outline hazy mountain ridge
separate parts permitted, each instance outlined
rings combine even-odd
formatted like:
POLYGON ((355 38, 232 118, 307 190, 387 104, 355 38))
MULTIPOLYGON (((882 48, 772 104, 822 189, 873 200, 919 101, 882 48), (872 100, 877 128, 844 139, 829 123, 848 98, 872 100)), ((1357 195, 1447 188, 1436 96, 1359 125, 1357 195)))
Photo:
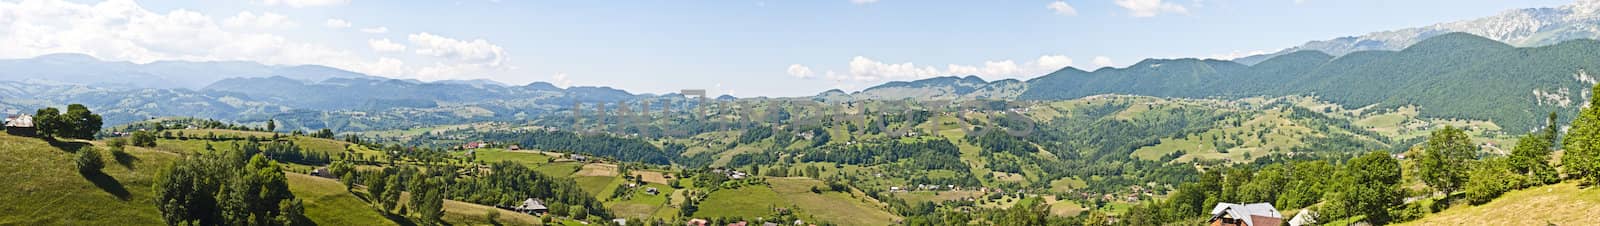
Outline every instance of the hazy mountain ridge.
POLYGON ((1549 8, 1533 8, 1509 10, 1496 15, 1481 18, 1436 24, 1428 26, 1376 32, 1358 36, 1342 37, 1328 40, 1312 41, 1274 53, 1240 58, 1235 61, 1246 64, 1255 64, 1279 55, 1306 50, 1315 50, 1338 56, 1360 51, 1375 50, 1399 50, 1432 37, 1455 32, 1465 32, 1520 47, 1532 47, 1556 44, 1567 40, 1600 38, 1600 0, 1581 0, 1572 4, 1549 8))

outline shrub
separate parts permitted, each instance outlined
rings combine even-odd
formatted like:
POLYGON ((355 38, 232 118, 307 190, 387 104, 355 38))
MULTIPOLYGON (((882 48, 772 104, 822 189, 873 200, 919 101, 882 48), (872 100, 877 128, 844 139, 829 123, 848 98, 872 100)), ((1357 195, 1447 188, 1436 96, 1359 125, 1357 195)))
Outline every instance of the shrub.
POLYGON ((104 166, 102 158, 96 149, 88 147, 84 147, 77 152, 76 165, 79 170, 85 172, 92 172, 101 170, 104 166))

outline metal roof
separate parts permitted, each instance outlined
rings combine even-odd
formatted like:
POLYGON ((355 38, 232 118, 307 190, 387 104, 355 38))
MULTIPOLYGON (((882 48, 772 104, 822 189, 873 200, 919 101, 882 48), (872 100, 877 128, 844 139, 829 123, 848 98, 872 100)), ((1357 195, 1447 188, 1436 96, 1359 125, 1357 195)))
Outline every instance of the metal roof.
POLYGON ((1240 219, 1250 226, 1256 226, 1250 216, 1258 216, 1282 219, 1282 215, 1269 203, 1238 204, 1230 203, 1218 203, 1211 212, 1212 217, 1209 220, 1214 220, 1225 215, 1236 219, 1240 219))

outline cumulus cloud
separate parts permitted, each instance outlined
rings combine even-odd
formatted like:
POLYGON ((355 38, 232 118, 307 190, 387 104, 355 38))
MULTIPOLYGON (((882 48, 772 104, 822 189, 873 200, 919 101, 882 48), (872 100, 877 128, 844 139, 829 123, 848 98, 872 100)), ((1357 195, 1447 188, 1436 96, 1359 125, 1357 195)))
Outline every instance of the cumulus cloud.
POLYGON ((267 5, 284 5, 297 8, 308 7, 330 6, 334 6, 347 4, 350 0, 257 0, 257 2, 267 5))
POLYGON ((267 29, 284 29, 296 27, 298 25, 285 16, 278 14, 269 12, 265 12, 258 14, 246 11, 239 13, 232 17, 225 19, 222 24, 231 28, 244 28, 267 29))
POLYGON ((1056 1, 1047 5, 1047 8, 1053 11, 1057 14, 1062 15, 1074 16, 1078 14, 1075 8, 1067 3, 1063 1, 1056 1))
POLYGON ((1187 8, 1177 4, 1160 0, 1115 0, 1114 3, 1119 6, 1128 10, 1133 17, 1152 17, 1164 13, 1188 14, 1187 8))
POLYGON ((869 4, 878 2, 878 0, 850 0, 851 3, 859 5, 865 4, 869 4))
POLYGON ((250 61, 273 65, 324 65, 368 74, 385 76, 418 77, 425 71, 436 78, 456 78, 487 66, 460 62, 435 63, 427 67, 420 67, 399 59, 364 55, 365 51, 350 51, 361 46, 334 47, 307 40, 298 40, 261 29, 225 29, 234 26, 257 27, 264 25, 278 26, 275 17, 270 13, 243 13, 222 19, 183 9, 155 13, 130 0, 111 0, 95 3, 79 3, 62 0, 23 0, 19 1, 0 1, 0 44, 0 58, 26 58, 55 53, 82 53, 106 60, 145 63, 162 60, 199 61, 250 61))
POLYGON ((373 27, 360 29, 360 31, 365 33, 380 34, 386 33, 390 30, 386 27, 380 26, 378 27, 373 27))
POLYGON ((1046 56, 1041 56, 1035 61, 1036 63, 1037 69, 1050 72, 1053 72, 1073 64, 1073 60, 1065 56, 1061 55, 1044 55, 1046 56))
POLYGON ((504 49, 483 39, 477 39, 466 41, 425 33, 409 34, 408 39, 413 45, 417 54, 430 56, 447 58, 463 62, 491 66, 500 66, 505 61, 506 53, 504 49))
POLYGON ((405 45, 393 42, 386 38, 382 39, 372 39, 368 40, 368 44, 374 51, 381 52, 397 52, 406 50, 407 47, 405 45))
POLYGON ((553 85, 560 87, 570 87, 572 82, 569 78, 568 73, 557 73, 552 76, 553 85))
POLYGON ((855 56, 849 63, 849 70, 855 80, 866 81, 873 81, 883 79, 916 79, 936 76, 942 74, 938 69, 931 67, 919 67, 914 64, 909 62, 896 64, 885 63, 861 56, 855 56))
POLYGON ((328 19, 323 25, 329 28, 340 29, 352 27, 352 23, 341 19, 333 19, 328 19))
POLYGON ((793 64, 788 67, 787 72, 790 75, 799 78, 810 78, 814 76, 812 71, 809 67, 798 64, 793 64))
POLYGON ((1114 65, 1113 61, 1108 57, 1104 56, 1097 56, 1092 59, 1092 62, 1095 68, 1099 68, 1106 67, 1114 65))

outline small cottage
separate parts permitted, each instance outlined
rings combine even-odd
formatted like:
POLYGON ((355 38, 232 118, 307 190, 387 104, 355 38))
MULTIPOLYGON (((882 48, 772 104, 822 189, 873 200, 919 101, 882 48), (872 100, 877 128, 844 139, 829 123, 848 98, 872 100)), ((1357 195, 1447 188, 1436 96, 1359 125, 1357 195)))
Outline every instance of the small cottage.
POLYGON ((1210 226, 1276 226, 1283 224, 1283 216, 1269 203, 1238 204, 1228 203, 1218 203, 1210 213, 1211 217, 1208 221, 1210 226))
POLYGON ((536 215, 543 215, 549 211, 548 207, 546 207, 542 201, 537 199, 529 198, 524 201, 521 205, 514 207, 514 210, 524 213, 536 215))
POLYGON ((23 113, 22 115, 10 116, 6 118, 4 125, 6 133, 17 136, 36 136, 36 129, 33 122, 33 118, 23 113))

